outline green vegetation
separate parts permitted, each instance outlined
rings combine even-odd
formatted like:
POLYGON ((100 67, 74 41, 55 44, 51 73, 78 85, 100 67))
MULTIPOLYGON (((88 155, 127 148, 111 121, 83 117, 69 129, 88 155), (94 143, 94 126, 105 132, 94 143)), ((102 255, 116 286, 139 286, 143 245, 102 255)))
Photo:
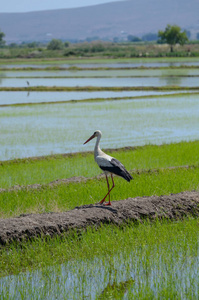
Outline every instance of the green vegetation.
MULTIPOLYGON (((135 224, 131 223, 120 227, 109 225, 101 227, 97 230, 89 228, 84 232, 72 232, 51 238, 38 238, 34 240, 0 247, 0 292, 2 299, 47 299, 52 296, 65 299, 89 299, 92 290, 95 299, 123 299, 124 293, 128 299, 196 299, 198 295, 198 220, 189 218, 179 221, 156 221, 152 223, 135 224), (17 273, 17 277, 2 277, 17 273)), ((92 152, 19 159, 0 162, 0 217, 5 218, 18 216, 25 213, 59 212, 72 209, 76 206, 98 202, 107 191, 106 180, 94 161, 92 152)), ((199 190, 199 141, 168 144, 107 150, 106 152, 120 160, 135 178, 129 183, 119 177, 115 177, 116 186, 112 192, 112 200, 119 200, 131 197, 161 195, 186 191, 199 190)), ((15 140, 10 143, 16 147, 16 142, 21 141, 20 147, 26 143, 28 139, 34 140, 34 136, 40 137, 39 144, 50 140, 46 133, 46 127, 37 129, 32 122, 40 116, 43 123, 50 115, 54 120, 50 131, 53 136, 60 134, 65 139, 65 130, 57 131, 55 117, 64 120, 71 114, 77 126, 81 123, 74 112, 78 105, 82 107, 87 104, 48 106, 29 106, 26 101, 26 106, 20 107, 1 108, 1 120, 10 120, 9 132, 6 125, 2 129, 4 137, 0 143, 8 145, 10 132, 14 132, 15 140), (20 119, 29 120, 21 127, 20 119), (35 130, 31 132, 30 123, 35 130)), ((197 91, 199 87, 189 88, 174 87, 159 87, 133 88, 132 90, 144 90, 175 91, 188 90, 182 96, 169 102, 157 100, 156 105, 165 114, 168 108, 175 111, 191 106, 194 111, 197 95, 190 99, 189 90, 197 91)), ((10 61, 11 64, 31 63, 41 65, 48 63, 69 63, 71 67, 62 69, 82 70, 72 64, 85 62, 90 63, 112 63, 108 60, 88 59, 49 60, 41 59, 10 61)), ((117 112, 123 110, 124 117, 133 104, 123 105, 129 101, 119 103, 109 101, 104 110, 110 113, 113 109, 117 112)), ((143 120, 143 114, 140 108, 145 107, 154 112, 154 105, 149 104, 150 100, 138 101, 136 115, 143 120)), ((76 88, 52 88, 51 91, 62 90, 103 90, 103 88, 82 87, 76 88)), ((177 120, 186 125, 187 115, 179 115, 171 122, 174 129, 177 120)), ((97 107, 88 102, 90 113, 96 111, 105 117, 99 103, 97 107)), ((93 57, 106 50, 95 45, 92 50, 93 57)), ((124 118, 122 126, 125 126, 126 119, 134 127, 135 121, 138 126, 137 118, 124 118)), ((66 50, 44 50, 50 52, 60 52, 72 50, 70 45, 66 50)), ((60 66, 51 66, 44 69, 61 70, 60 66)), ((112 60, 112 62, 132 62, 128 59, 112 60)), ((35 90, 48 91, 49 87, 36 87, 35 90)), ((196 114, 193 114, 193 126, 197 125, 196 114)), ((121 87, 105 89, 121 91, 121 87)), ((30 45, 29 51, 33 51, 35 45, 30 45)), ((82 109, 81 118, 86 119, 82 109)), ((96 70, 108 68, 99 66, 96 70)), ((172 74, 173 68, 166 68, 172 74)), ((173 61, 172 57, 165 61, 173 61)), ((183 65, 183 59, 178 59, 183 65)), ((150 114, 150 120, 155 115, 150 114)), ((163 121, 160 113, 159 117, 163 121)))
MULTIPOLYGON (((1 187, 7 188, 16 185, 24 185, 22 189, 13 189, 2 191, 0 195, 1 217, 9 217, 18 215, 22 213, 36 212, 61 211, 74 208, 75 206, 97 202, 102 194, 106 192, 106 186, 104 177, 98 179, 92 177, 100 173, 93 159, 93 154, 89 153, 83 154, 75 154, 64 157, 60 155, 37 159, 26 159, 14 161, 2 162, 0 171, 1 173, 1 187), (87 181, 81 180, 78 182, 63 182, 52 184, 48 184, 52 181, 59 179, 69 178, 75 176, 87 176, 87 181), (26 186, 37 183, 41 184, 37 189, 26 186)), ((157 195, 181 192, 185 190, 197 190, 199 186, 198 180, 199 172, 199 156, 198 151, 199 141, 194 142, 173 144, 170 145, 138 147, 134 149, 108 152, 124 163, 132 173, 135 180, 130 184, 117 177, 115 178, 116 186, 112 193, 112 199, 119 200, 129 197, 157 195)))
MULTIPOLYGON (((125 57, 114 59, 116 58, 108 58, 104 57, 100 58, 99 57, 69 58, 60 58, 56 57, 52 58, 45 57, 43 58, 31 58, 31 60, 27 58, 9 59, 0 59, 0 65, 23 65, 27 65, 27 67, 22 66, 21 70, 38 70, 28 65, 36 65, 40 66, 47 65, 51 65, 44 68, 47 70, 63 70, 67 69, 71 70, 75 70, 79 68, 79 67, 75 65, 81 64, 97 64, 100 66, 95 69, 106 69, 110 67, 101 67, 100 63, 101 64, 111 64, 126 63, 124 64, 133 63, 140 63, 138 62, 148 63, 153 62, 158 63, 167 62, 165 63, 177 62, 182 64, 182 66, 179 66, 180 69, 183 66, 183 68, 197 68, 197 66, 189 66, 183 65, 184 62, 194 62, 199 59, 196 57, 185 57, 187 58, 181 57, 153 57, 125 58, 125 57), (63 67, 59 65, 68 63, 69 67, 63 67)), ((171 69, 177 67, 171 66, 167 67, 160 67, 163 68, 167 68, 171 69)), ((141 66, 140 69, 145 69, 147 67, 141 66)), ((126 68, 130 68, 127 64, 126 68)), ((16 71, 20 70, 17 67, 16 71)), ((88 69, 86 66, 84 70, 88 69)), ((5 68, 1 68, 2 71, 5 68)), ((13 70, 10 67, 9 70, 13 70)), ((93 68, 89 68, 89 70, 91 69, 93 68)))
MULTIPOLYGON (((97 299, 122 299, 126 292, 129 299, 198 299, 198 219, 188 219, 172 222, 163 220, 150 223, 146 221, 142 224, 129 224, 125 226, 117 227, 111 225, 103 226, 97 230, 89 228, 84 232, 71 232, 52 238, 40 238, 30 241, 0 247, 0 292, 2 299, 48 299, 52 296, 65 299, 87 299, 93 290, 97 299), (2 277, 11 274, 20 274, 16 277, 2 277)), ((54 155, 0 162, 0 217, 4 218, 18 216, 25 213, 57 212, 72 209, 76 206, 99 202, 107 190, 106 182, 93 158, 93 152, 63 155, 54 155)), ((122 161, 135 179, 129 183, 121 178, 115 177, 116 186, 112 193, 112 200, 119 200, 131 197, 159 195, 195 190, 199 192, 199 141, 160 145, 148 145, 141 147, 119 149, 106 151, 109 154, 122 161)), ((21 145, 26 143, 28 139, 34 140, 34 136, 40 137, 39 143, 43 145, 50 138, 46 134, 46 127, 37 129, 33 123, 34 133, 28 125, 38 116, 43 120, 51 115, 54 119, 50 132, 53 136, 58 135, 55 118, 67 118, 66 113, 70 113, 77 105, 63 106, 59 103, 59 108, 52 106, 25 107, 1 108, 1 117, 10 120, 9 131, 7 125, 1 129, 5 133, 14 132, 15 140, 10 143, 16 145, 16 141, 22 141, 21 145), (20 128, 20 119, 29 119, 29 123, 20 128)), ((101 63, 130 62, 131 59, 106 60, 90 59, 63 60, 63 56, 75 57, 79 51, 72 49, 73 45, 68 45, 68 49, 54 50, 35 49, 38 45, 29 45, 29 49, 17 49, 19 57, 28 57, 32 59, 14 61, 2 60, 0 63, 22 64, 27 63, 42 65, 48 63, 68 63, 72 66, 64 69, 78 70, 74 63, 101 63), (46 53, 52 56, 52 60, 44 59, 46 53), (62 60, 53 59, 58 55, 62 60), (42 57, 36 60, 31 57, 42 57)), ((121 45, 114 55, 111 47, 107 53, 106 45, 93 44, 89 50, 82 51, 84 58, 91 53, 93 57, 102 56, 131 57, 129 52, 142 54, 143 45, 121 45)), ((187 92, 199 88, 160 87, 142 87, 141 90, 180 91, 186 88, 186 102, 194 111, 196 96, 190 103, 187 92)), ((112 109, 120 111, 120 107, 123 106, 123 116, 130 106, 125 107, 123 102, 117 108, 117 102, 108 102, 108 112, 112 109)), ((160 110, 164 112, 174 108, 174 102, 169 104, 164 104, 160 110)), ((177 108, 184 106, 183 97, 176 98, 177 108)), ((174 118, 186 124, 186 116, 181 115, 174 118)), ((185 45, 186 55, 193 55, 193 48, 189 51, 188 45, 185 45)), ((139 100, 139 107, 153 107, 139 100)), ((9 56, 10 49, 2 49, 1 56, 5 54, 9 56)), ((45 69, 61 70, 60 66, 52 66, 45 69)), ((36 90, 48 91, 48 87, 36 87, 36 90)), ((94 90, 90 87, 79 87, 79 90, 94 90)), ((8 143, 7 135, 2 141, 2 146, 8 143)), ((136 116, 143 116, 142 111, 138 111, 136 116)), ((51 91, 60 90, 64 88, 51 88, 51 91)), ((100 105, 94 110, 102 112, 100 105)), ((65 139, 65 131, 61 129, 61 134, 65 139)), ((130 120, 132 127, 137 120, 130 120)), ((72 116, 77 124, 76 117, 73 111, 72 116)), ((153 48, 152 57, 158 50, 153 48)), ((120 91, 121 87, 109 89, 120 91)), ((124 118, 122 126, 125 126, 125 121, 129 118, 124 118)), ((13 54, 17 55, 13 46, 13 54)), ((157 100, 156 107, 161 104, 157 100)), ((179 57, 178 62, 184 62, 179 57)), ((152 113, 149 119, 154 119, 152 113)), ((176 124, 172 121, 173 129, 176 124)), ((166 60, 172 61, 173 57, 166 60)))
MULTIPOLYGON (((16 160, 2 161, 0 164, 0 188, 8 188, 18 184, 23 186, 38 183, 43 184, 47 184, 52 181, 59 179, 69 178, 75 176, 84 176, 89 178, 100 174, 100 170, 95 164, 92 152, 84 153, 46 156, 42 157, 20 159, 16 160)), ((124 165, 128 166, 128 169, 132 171, 139 170, 146 170, 182 166, 188 166, 199 165, 199 154, 198 150, 199 146, 199 141, 194 141, 192 142, 185 142, 161 145, 162 146, 150 145, 140 147, 136 147, 128 149, 122 149, 107 151, 106 152, 123 162, 124 165)))
POLYGON ((47 46, 47 50, 61 50, 65 47, 68 47, 69 45, 69 43, 67 42, 63 43, 61 40, 57 39, 52 39, 51 42, 49 42, 47 46))
MULTIPOLYGON (((104 178, 99 179, 95 178, 85 181, 60 183, 52 185, 43 185, 37 188, 26 187, 22 189, 16 189, 5 191, 0 193, 0 202, 1 210, 0 217, 6 218, 8 217, 17 216, 24 213, 40 213, 54 211, 62 211, 69 210, 81 205, 95 203, 100 201, 102 197, 107 191, 106 183, 104 178)), ((184 191, 199 190, 199 184, 198 180, 199 174, 199 167, 197 166, 186 168, 178 168, 143 171, 139 172, 131 172, 135 180, 129 184, 121 178, 115 177, 115 183, 116 187, 111 194, 113 200, 119 200, 131 197, 143 196, 162 195, 184 191)))
POLYGON ((6 35, 2 32, 0 32, 0 47, 2 47, 0 54, 0 58, 6 58, 10 59, 15 58, 26 58, 30 59, 37 58, 56 58, 71 57, 69 58, 78 57, 99 57, 116 58, 151 57, 165 57, 169 56, 178 57, 186 57, 199 56, 198 40, 193 41, 189 41, 187 37, 190 37, 190 31, 184 30, 182 33, 180 27, 176 25, 172 26, 168 24, 165 31, 159 31, 158 34, 149 32, 142 37, 142 38, 128 34, 127 41, 121 41, 116 37, 111 41, 102 41, 97 38, 88 38, 87 41, 76 43, 71 43, 57 39, 52 39, 48 44, 34 41, 28 43, 22 42, 21 44, 11 43, 10 45, 6 45, 2 38, 6 35), (180 47, 174 52, 172 47, 178 43, 180 47), (168 47, 162 46, 162 47, 157 43, 167 43, 168 47), (171 52, 167 51, 170 46, 171 52), (186 48, 182 47, 186 43, 186 48))
MULTIPOLYGON (((32 296, 40 298, 46 298, 53 294, 69 298, 73 295, 80 300, 90 293, 89 286, 94 290, 98 299, 105 299, 113 297, 120 300, 127 291, 130 299, 154 299, 174 297, 179 298, 183 295, 187 299, 193 299, 197 297, 198 228, 198 219, 186 219, 178 222, 156 221, 152 224, 147 222, 137 225, 129 223, 128 226, 117 227, 112 225, 103 226, 96 231, 90 228, 80 233, 73 232, 52 238, 40 238, 19 244, 13 244, 0 248, 0 276, 5 276, 11 274, 20 274, 15 278, 0 278, 0 291, 3 299, 15 299, 17 295, 27 298, 32 296), (76 276, 75 284, 71 286, 69 280, 72 276, 76 276), (43 284, 42 289, 37 287, 38 281, 43 284)), ((0 171, 1 187, 10 187, 15 184, 25 185, 23 188, 4 190, 0 194, 1 217, 8 217, 20 215, 21 213, 36 212, 62 211, 71 209, 78 205, 88 204, 97 202, 102 194, 106 192, 106 183, 104 178, 91 178, 100 172, 93 159, 93 153, 80 153, 71 155, 61 155, 1 162, 0 171), (80 178, 80 182, 60 182, 48 184, 53 180, 75 176, 83 175, 88 176, 86 180, 80 178), (40 182, 40 187, 35 188, 27 185, 40 182)), ((130 197, 170 194, 184 191, 199 190, 199 141, 185 142, 159 146, 151 145, 129 149, 121 149, 107 152, 124 163, 132 173, 134 179, 130 184, 120 178, 115 178, 116 186, 112 193, 112 199, 118 200, 130 197)))
POLYGON ((28 91, 26 92, 37 91, 42 92, 49 91, 53 92, 54 91, 177 91, 181 91, 185 90, 190 91, 198 90, 198 86, 192 87, 171 86, 165 86, 155 87, 147 86, 149 87, 143 86, 138 87, 134 86, 122 86, 120 87, 116 86, 110 87, 84 86, 76 86, 72 87, 60 86, 48 86, 18 87, 0 87, 0 91, 28 91))
POLYGON ((0 47, 4 46, 5 45, 5 41, 2 39, 6 36, 5 35, 3 32, 2 33, 0 29, 0 47))
POLYGON ((149 42, 128 42, 118 43, 98 41, 89 42, 74 44, 63 43, 56 40, 50 42, 49 46, 38 46, 36 43, 33 49, 34 44, 31 45, 31 47, 25 45, 21 46, 13 45, 9 48, 8 46, 1 48, 0 55, 0 59, 29 59, 29 61, 36 59, 66 59, 64 58, 71 59, 82 57, 81 58, 108 58, 112 59, 129 58, 145 58, 152 57, 150 58, 171 57, 199 57, 199 42, 196 41, 188 44, 188 43, 183 46, 179 44, 175 47, 175 51, 170 52, 170 47, 168 43, 163 45, 155 43, 149 42))
POLYGON ((159 42, 162 43, 166 43, 170 45, 170 49, 172 53, 174 51, 173 48, 178 42, 180 45, 184 45, 188 40, 187 34, 186 31, 181 32, 181 28, 179 26, 175 25, 172 26, 168 24, 165 29, 165 31, 160 31, 158 32, 159 42))
POLYGON ((152 224, 146 222, 137 226, 133 224, 121 228, 109 225, 103 226, 97 231, 90 229, 80 235, 76 234, 68 235, 51 239, 40 239, 30 242, 24 242, 20 245, 14 245, 0 249, 0 275, 17 274, 21 271, 30 271, 15 278, 2 278, 3 287, 2 294, 3 299, 8 299, 9 291, 13 294, 13 299, 18 295, 28 298, 32 296, 42 299, 47 298, 51 295, 67 297, 73 296, 77 299, 83 299, 92 292, 97 294, 94 299, 107 299, 108 295, 112 299, 123 299, 124 290, 126 290, 130 299, 182 299, 197 299, 198 271, 197 263, 198 259, 198 221, 193 219, 186 219, 179 222, 157 221, 152 224), (121 288, 125 283, 129 283, 126 289, 121 288), (34 274, 33 269, 39 269, 34 274), (71 280, 75 275, 75 281, 71 280))

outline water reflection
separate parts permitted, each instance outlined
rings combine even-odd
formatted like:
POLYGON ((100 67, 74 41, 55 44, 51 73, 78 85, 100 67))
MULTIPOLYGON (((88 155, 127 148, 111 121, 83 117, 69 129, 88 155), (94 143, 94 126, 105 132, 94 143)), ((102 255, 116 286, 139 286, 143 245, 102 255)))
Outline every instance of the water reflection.
POLYGON ((116 299, 120 296, 118 299, 140 299, 140 295, 151 295, 155 299, 161 299, 161 294, 163 289, 174 292, 178 299, 186 299, 187 294, 191 295, 193 299, 197 299, 198 293, 198 281, 199 271, 198 267, 199 259, 199 253, 195 256, 191 252, 187 244, 187 251, 174 253, 166 246, 168 255, 165 255, 165 249, 155 246, 146 246, 138 247, 130 253, 126 253, 124 249, 120 254, 109 257, 97 257, 91 260, 81 260, 71 261, 64 264, 32 272, 22 273, 16 276, 9 276, 0 278, 0 293, 4 299, 39 299, 65 299, 69 300, 78 299, 110 299, 116 299))
MULTIPOLYGON (((162 77, 158 78, 161 80, 159 81, 163 83, 163 85, 170 86, 183 86, 183 83, 182 82, 184 78, 183 77, 179 77, 180 76, 176 77, 162 77)), ((199 77, 197 79, 199 82, 199 77)), ((190 79, 191 81, 191 78, 190 79)))
POLYGON ((6 78, 7 77, 5 72, 0 72, 0 86, 2 83, 3 78, 6 78))
MULTIPOLYGON (((128 280, 119 282, 118 284, 115 279, 112 284, 110 281, 101 293, 98 299, 105 299, 103 300, 110 299, 118 299, 116 298, 120 297, 120 299, 124 299, 123 298, 135 281, 136 280, 130 279, 128 280)), ((110 273, 112 270, 113 269, 110 269, 110 273)))

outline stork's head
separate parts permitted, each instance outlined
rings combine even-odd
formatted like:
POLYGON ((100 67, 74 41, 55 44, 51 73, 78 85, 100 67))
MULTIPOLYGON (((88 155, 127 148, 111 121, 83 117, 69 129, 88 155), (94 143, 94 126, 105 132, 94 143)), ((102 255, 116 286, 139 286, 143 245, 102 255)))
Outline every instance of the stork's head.
POLYGON ((83 143, 85 144, 94 138, 99 136, 100 138, 102 135, 102 134, 100 130, 96 130, 92 136, 86 141, 83 143))

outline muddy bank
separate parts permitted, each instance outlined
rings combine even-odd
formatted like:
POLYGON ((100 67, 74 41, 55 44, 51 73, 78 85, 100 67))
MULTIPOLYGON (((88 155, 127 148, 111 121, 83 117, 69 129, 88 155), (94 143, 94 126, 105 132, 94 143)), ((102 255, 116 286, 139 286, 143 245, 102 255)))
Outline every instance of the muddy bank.
POLYGON ((0 244, 3 245, 7 244, 13 241, 19 241, 33 238, 37 236, 52 236, 56 234, 61 234, 70 230, 71 229, 84 229, 90 226, 100 226, 101 223, 110 223, 119 225, 129 221, 141 221, 147 218, 152 219, 159 218, 178 219, 188 215, 195 216, 193 217, 199 216, 199 192, 193 192, 185 192, 177 194, 173 194, 164 196, 141 197, 131 198, 119 201, 112 201, 112 206, 104 206, 97 204, 85 205, 63 213, 52 213, 22 215, 16 218, 0 219, 0 244))

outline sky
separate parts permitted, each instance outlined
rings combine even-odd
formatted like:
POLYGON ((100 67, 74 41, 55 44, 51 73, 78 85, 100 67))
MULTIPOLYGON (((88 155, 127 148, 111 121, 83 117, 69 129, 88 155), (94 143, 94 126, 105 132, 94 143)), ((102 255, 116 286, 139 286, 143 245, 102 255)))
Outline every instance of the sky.
POLYGON ((80 7, 94 5, 111 2, 122 1, 126 1, 124 0, 55 0, 17 0, 19 1, 13 0, 4 0, 2 1, 1 2, 1 7, 0 11, 1 13, 8 12, 27 12, 31 11, 48 10, 54 9, 69 8, 80 7))

